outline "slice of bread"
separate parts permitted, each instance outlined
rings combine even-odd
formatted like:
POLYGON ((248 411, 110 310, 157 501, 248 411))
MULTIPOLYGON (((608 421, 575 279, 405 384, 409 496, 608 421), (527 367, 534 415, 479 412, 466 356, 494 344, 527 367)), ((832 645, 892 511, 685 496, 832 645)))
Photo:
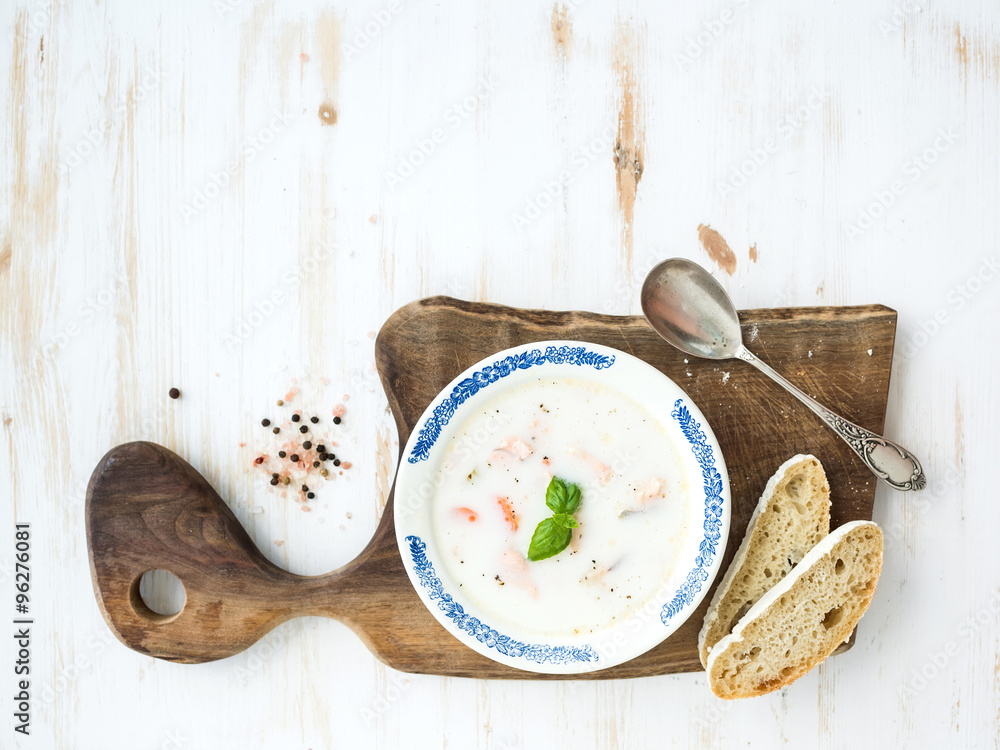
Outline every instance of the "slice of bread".
POLYGON ((703 666, 707 666, 710 651, 716 643, 731 632, 741 617, 770 589, 785 577, 817 543, 830 533, 830 489, 823 467, 815 456, 799 454, 782 464, 768 482, 750 520, 747 532, 725 576, 715 592, 699 635, 699 654, 703 666))
POLYGON ((841 526, 810 551, 792 573, 763 596, 740 621, 732 633, 718 642, 710 655, 707 667, 709 686, 719 698, 730 699, 760 696, 788 685, 820 663, 848 638, 870 604, 882 566, 883 536, 879 527, 871 521, 856 521, 841 526))

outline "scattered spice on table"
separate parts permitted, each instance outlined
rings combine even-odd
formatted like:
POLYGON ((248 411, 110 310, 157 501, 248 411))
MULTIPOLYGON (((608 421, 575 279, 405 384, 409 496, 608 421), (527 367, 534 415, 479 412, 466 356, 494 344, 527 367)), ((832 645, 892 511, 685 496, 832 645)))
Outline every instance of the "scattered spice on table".
POLYGON ((332 408, 333 420, 324 422, 318 413, 313 413, 308 404, 301 404, 292 411, 289 402, 298 397, 299 387, 293 384, 283 398, 274 401, 278 409, 271 408, 271 412, 260 415, 260 428, 270 428, 270 434, 258 445, 259 449, 253 461, 253 467, 266 472, 265 479, 273 487, 279 488, 282 497, 288 497, 301 504, 304 511, 311 511, 306 502, 316 499, 321 490, 317 483, 324 486, 343 474, 352 465, 337 457, 333 451, 338 442, 333 439, 346 411, 343 401, 347 401, 347 394, 332 408))

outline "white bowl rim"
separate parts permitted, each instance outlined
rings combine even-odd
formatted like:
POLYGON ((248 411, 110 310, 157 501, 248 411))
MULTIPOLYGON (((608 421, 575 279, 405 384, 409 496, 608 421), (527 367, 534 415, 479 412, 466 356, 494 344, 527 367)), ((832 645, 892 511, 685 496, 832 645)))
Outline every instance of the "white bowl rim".
MULTIPOLYGON (((558 339, 526 343, 492 354, 463 371, 435 396, 413 428, 403 451, 395 483, 393 511, 397 542, 405 570, 421 601, 448 632, 471 649, 499 663, 535 673, 570 674, 590 672, 619 665, 653 648, 678 629, 698 607, 719 571, 728 539, 731 505, 729 482, 722 451, 702 412, 675 382, 644 360, 612 347, 580 341, 558 339), (677 428, 692 450, 682 458, 687 466, 696 465, 705 503, 691 509, 704 511, 704 521, 698 535, 698 515, 689 519, 689 534, 675 571, 647 606, 618 625, 584 636, 565 637, 518 634, 516 624, 502 623, 499 630, 483 621, 496 619, 482 613, 475 603, 452 596, 455 590, 443 565, 434 566, 438 558, 433 534, 419 526, 420 514, 427 515, 428 499, 417 494, 409 506, 400 502, 411 486, 437 464, 428 460, 436 446, 448 445, 448 427, 455 429, 465 420, 453 418, 467 402, 475 402, 488 387, 513 374, 541 365, 574 367, 573 375, 597 379, 596 372, 611 373, 653 380, 673 404, 669 420, 662 418, 660 423, 677 428), (642 614, 645 620, 638 631, 621 638, 626 626, 635 632, 635 621, 642 614)), ((611 384, 646 406, 642 395, 611 384)))

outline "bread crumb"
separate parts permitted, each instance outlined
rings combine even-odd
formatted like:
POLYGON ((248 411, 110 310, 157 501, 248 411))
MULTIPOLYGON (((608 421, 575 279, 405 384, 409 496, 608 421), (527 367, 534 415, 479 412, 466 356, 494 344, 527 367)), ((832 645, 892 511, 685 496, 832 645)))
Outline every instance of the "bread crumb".
POLYGON ((867 351, 868 356, 872 356, 873 353, 873 349, 869 348, 867 351))
POLYGON ((730 377, 730 372, 724 372, 723 374, 722 383, 725 384, 729 381, 730 377))
POLYGON ((813 357, 813 352, 814 351, 810 350, 808 352, 808 357, 811 358, 813 357))

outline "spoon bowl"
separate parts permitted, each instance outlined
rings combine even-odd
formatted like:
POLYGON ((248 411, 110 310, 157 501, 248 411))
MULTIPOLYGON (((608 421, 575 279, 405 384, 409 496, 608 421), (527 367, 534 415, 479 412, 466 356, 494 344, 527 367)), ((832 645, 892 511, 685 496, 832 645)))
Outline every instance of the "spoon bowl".
POLYGON ((670 259, 660 263, 649 272, 642 286, 641 303, 644 315, 661 337, 685 353, 708 359, 730 359, 736 357, 742 344, 741 330, 738 315, 730 299, 721 285, 699 265, 684 259, 670 259))

